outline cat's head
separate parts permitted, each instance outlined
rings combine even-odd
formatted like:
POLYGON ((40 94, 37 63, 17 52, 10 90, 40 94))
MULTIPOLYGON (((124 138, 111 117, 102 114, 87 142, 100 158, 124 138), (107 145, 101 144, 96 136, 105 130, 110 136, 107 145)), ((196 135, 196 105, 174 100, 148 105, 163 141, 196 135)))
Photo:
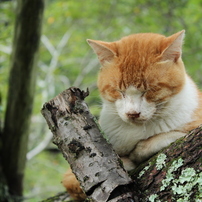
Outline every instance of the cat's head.
POLYGON ((99 73, 98 80, 98 87, 102 97, 105 100, 115 104, 115 106, 119 115, 125 122, 142 123, 151 119, 157 112, 163 104, 168 102, 172 97, 180 92, 185 82, 185 72, 183 63, 181 59, 181 53, 184 34, 184 30, 169 37, 166 37, 162 35, 150 33, 144 33, 136 34, 125 37, 118 41, 112 42, 107 42, 92 40, 88 40, 89 45, 91 46, 97 55, 102 66, 99 73))

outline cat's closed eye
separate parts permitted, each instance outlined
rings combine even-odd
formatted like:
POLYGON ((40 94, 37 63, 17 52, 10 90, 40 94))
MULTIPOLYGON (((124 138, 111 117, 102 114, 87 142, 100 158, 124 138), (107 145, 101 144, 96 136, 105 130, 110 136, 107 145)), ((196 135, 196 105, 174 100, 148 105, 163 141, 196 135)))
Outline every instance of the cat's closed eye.
POLYGON ((117 89, 117 90, 120 94, 122 97, 123 98, 125 98, 126 94, 124 90, 121 90, 117 89))
POLYGON ((141 97, 144 97, 147 92, 148 91, 142 91, 141 94, 142 92, 141 97))

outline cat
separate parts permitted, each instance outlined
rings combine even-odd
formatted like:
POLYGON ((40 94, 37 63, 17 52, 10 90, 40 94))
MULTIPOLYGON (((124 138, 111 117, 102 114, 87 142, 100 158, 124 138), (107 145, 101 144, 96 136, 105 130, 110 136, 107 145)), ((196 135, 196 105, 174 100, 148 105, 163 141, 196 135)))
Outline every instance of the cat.
POLYGON ((193 81, 187 74, 181 57, 182 53, 182 48, 185 31, 183 30, 168 37, 159 34, 149 33, 140 33, 127 36, 118 41, 112 42, 106 42, 94 40, 87 40, 89 44, 97 55, 101 65, 97 84, 103 103, 100 118, 100 125, 114 149, 121 158, 124 166, 127 171, 133 169, 142 162, 146 160, 160 150, 181 137, 185 136, 187 132, 199 126, 202 122, 202 95, 193 81))

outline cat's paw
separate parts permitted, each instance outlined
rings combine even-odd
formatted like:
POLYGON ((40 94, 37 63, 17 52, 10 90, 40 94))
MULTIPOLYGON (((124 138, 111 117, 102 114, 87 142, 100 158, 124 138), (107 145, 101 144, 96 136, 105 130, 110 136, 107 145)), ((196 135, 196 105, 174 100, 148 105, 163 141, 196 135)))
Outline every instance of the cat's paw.
POLYGON ((129 158, 129 159, 138 164, 139 164, 144 161, 146 160, 154 154, 155 153, 151 152, 150 146, 150 142, 149 139, 145 139, 147 140, 142 140, 138 142, 134 150, 130 153, 129 158))
POLYGON ((81 189, 79 181, 77 180, 75 176, 72 172, 70 168, 65 174, 62 181, 63 186, 65 187, 67 191, 74 200, 79 201, 84 201, 86 198, 86 196, 82 189, 81 189))
POLYGON ((130 171, 136 168, 136 167, 135 163, 131 161, 128 157, 121 157, 121 159, 123 163, 124 168, 126 171, 130 171))

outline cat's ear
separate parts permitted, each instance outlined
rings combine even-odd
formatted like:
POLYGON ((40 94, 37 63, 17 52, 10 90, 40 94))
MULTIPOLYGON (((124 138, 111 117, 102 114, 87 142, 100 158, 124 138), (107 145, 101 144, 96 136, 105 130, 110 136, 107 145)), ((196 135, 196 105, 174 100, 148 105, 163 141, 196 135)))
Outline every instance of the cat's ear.
POLYGON ((111 43, 100 41, 87 39, 87 41, 88 43, 97 55, 99 60, 101 64, 102 65, 103 65, 107 62, 110 62, 116 55, 115 51, 113 50, 114 48, 113 44, 111 43))
POLYGON ((183 30, 179 32, 174 34, 167 38, 167 41, 168 45, 164 51, 163 51, 162 55, 162 59, 163 61, 170 60, 174 61, 175 62, 180 58, 182 53, 182 49, 183 41, 185 33, 185 30, 183 30))

